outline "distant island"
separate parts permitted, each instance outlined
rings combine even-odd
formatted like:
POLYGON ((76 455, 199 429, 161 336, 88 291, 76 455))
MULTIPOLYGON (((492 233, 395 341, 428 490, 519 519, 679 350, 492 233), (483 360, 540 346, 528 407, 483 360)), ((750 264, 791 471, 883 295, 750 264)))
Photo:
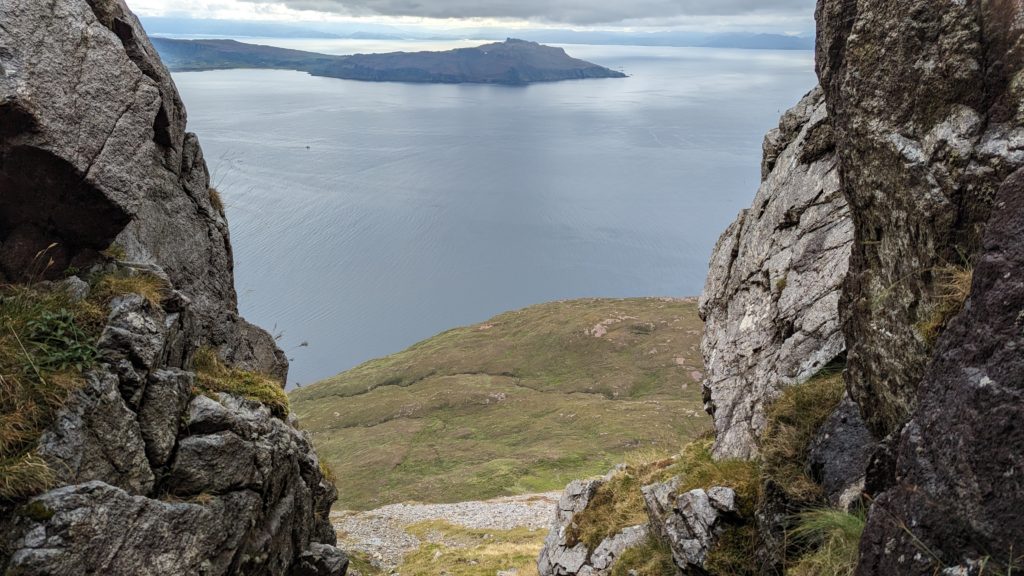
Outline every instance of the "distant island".
POLYGON ((197 71, 242 68, 281 69, 303 71, 315 76, 365 81, 431 83, 474 83, 516 85, 577 79, 627 77, 623 73, 569 56, 564 49, 516 39, 474 47, 435 52, 402 52, 337 56, 239 42, 232 40, 183 40, 153 37, 153 44, 170 71, 197 71))

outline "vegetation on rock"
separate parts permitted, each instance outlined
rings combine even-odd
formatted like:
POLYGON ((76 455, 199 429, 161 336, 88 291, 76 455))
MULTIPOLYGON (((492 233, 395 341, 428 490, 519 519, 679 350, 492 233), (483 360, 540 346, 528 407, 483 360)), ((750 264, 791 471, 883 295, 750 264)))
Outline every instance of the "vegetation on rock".
POLYGON ((13 500, 33 495, 49 488, 53 480, 53 473, 47 465, 34 451, 37 441, 72 391, 83 385, 82 372, 92 366, 98 355, 94 345, 98 334, 90 320, 95 311, 90 302, 74 299, 62 288, 34 288, 26 286, 5 286, 0 289, 0 500, 13 500))
MULTIPOLYGON (((285 418, 289 412, 289 399, 279 383, 271 377, 231 367, 225 366, 212 348, 202 348, 195 353, 194 364, 197 391, 201 393, 226 393, 262 403, 268 407, 276 417, 285 418)), ((325 464, 323 470, 329 470, 325 464)))

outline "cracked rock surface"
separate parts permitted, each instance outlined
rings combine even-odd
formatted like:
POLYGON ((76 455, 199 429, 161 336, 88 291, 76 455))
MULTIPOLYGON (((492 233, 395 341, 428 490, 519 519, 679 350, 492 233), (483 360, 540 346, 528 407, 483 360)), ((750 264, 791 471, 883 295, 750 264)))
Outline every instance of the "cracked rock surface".
POLYGON ((702 345, 706 371, 704 386, 706 407, 713 416, 717 436, 713 454, 720 458, 752 458, 758 454, 757 441, 766 424, 766 406, 786 387, 809 379, 846 349, 840 327, 838 305, 853 236, 853 224, 840 188, 832 131, 822 91, 816 88, 782 117, 779 127, 768 134, 764 141, 763 181, 751 208, 744 210, 722 236, 714 250, 700 308, 705 324, 702 345))

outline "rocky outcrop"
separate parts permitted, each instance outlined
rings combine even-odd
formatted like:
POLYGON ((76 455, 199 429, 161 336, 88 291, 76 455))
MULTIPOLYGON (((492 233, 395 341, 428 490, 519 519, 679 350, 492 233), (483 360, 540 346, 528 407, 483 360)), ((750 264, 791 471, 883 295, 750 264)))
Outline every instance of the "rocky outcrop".
POLYGON ((917 389, 932 354, 932 344, 920 327, 933 320, 943 295, 937 273, 949 265, 967 265, 977 253, 997 188, 1024 162, 1024 60, 1020 38, 1024 8, 1018 0, 967 1, 957 0, 857 0, 819 0, 817 67, 838 145, 843 192, 850 204, 857 238, 843 292, 843 328, 848 346, 848 387, 877 438, 899 431, 916 404, 917 389))
POLYGON ((599 487, 607 481, 607 477, 603 479, 578 480, 569 484, 559 500, 552 525, 538 560, 538 572, 540 576, 606 576, 610 574, 616 560, 627 550, 645 544, 649 535, 648 527, 644 525, 628 527, 603 541, 591 551, 583 542, 571 542, 568 534, 576 515, 585 510, 599 487))
POLYGON ((0 5, 0 150, 0 279, 18 281, 62 274, 69 268, 86 269, 97 261, 98 253, 114 245, 124 260, 158 265, 189 302, 203 339, 221 349, 223 356, 238 364, 285 379, 288 363, 265 332, 251 327, 238 317, 233 279, 232 255, 226 218, 210 202, 208 171, 196 137, 186 132, 186 112, 170 77, 135 17, 121 0, 62 0, 55 2, 12 0, 0 5), (46 259, 36 257, 45 250, 46 259))
POLYGON ((831 506, 848 511, 858 501, 864 488, 869 459, 876 448, 876 443, 865 425, 858 408, 847 396, 817 432, 810 445, 807 464, 807 475, 822 487, 825 496, 831 506))
POLYGON ((684 574, 703 574, 706 562, 716 540, 730 520, 738 516, 737 496, 734 490, 724 487, 713 487, 707 490, 695 489, 682 494, 677 493, 678 481, 645 486, 642 490, 646 507, 653 531, 662 539, 669 544, 676 567, 684 574))
POLYGON ((939 341, 936 357, 921 386, 916 414, 903 431, 897 453, 896 486, 876 499, 863 540, 858 574, 921 574, 951 566, 964 566, 963 574, 977 574, 987 561, 987 573, 1002 573, 1019 567, 1019 555, 1024 546, 1024 485, 1021 481, 1024 459, 1024 362, 1020 352, 1024 345, 1024 172, 1020 170, 1002 186, 987 230, 969 301, 939 341))
POLYGON ((765 408, 783 387, 807 380, 843 352, 845 347, 838 320, 838 302, 854 232, 848 210, 840 191, 833 137, 821 89, 816 89, 783 116, 779 127, 765 137, 763 171, 764 179, 751 208, 743 211, 720 239, 714 251, 700 307, 705 324, 702 346, 705 359, 705 399, 717 432, 715 456, 749 458, 757 455, 757 440, 766 423, 765 408))
MULTIPOLYGON (((39 441, 36 452, 53 472, 56 488, 28 499, 0 502, 0 573, 42 575, 344 575, 348 561, 337 548, 328 513, 337 491, 325 478, 306 434, 265 405, 233 395, 199 390, 192 360, 201 347, 215 349, 226 365, 285 379, 288 365, 268 334, 237 317, 227 222, 210 201, 207 170, 196 137, 185 132, 185 112, 172 82, 135 19, 121 0, 11 0, 0 4, 0 281, 28 283, 79 271, 91 278, 118 278, 126 286, 158 286, 144 293, 96 298, 95 307, 106 303, 107 320, 96 345, 99 360, 82 375, 86 385, 70 394, 39 441)), ((90 285, 74 276, 58 285, 75 299, 89 297, 90 285)))

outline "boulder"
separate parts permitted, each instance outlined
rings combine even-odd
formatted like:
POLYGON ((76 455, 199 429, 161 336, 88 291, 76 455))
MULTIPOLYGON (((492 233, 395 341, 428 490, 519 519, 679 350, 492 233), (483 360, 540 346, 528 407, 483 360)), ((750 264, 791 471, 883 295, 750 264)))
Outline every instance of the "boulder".
POLYGON ((728 522, 735 519, 739 512, 735 490, 724 487, 714 487, 706 490, 696 489, 677 495, 678 482, 674 480, 667 483, 650 485, 642 488, 645 503, 653 532, 670 545, 675 565, 685 574, 703 574, 708 555, 728 522))
POLYGON ((1024 484, 1020 481, 1024 464, 1024 316, 1024 168, 1009 178, 998 193, 966 307, 940 339, 935 358, 923 381, 914 415, 902 432, 896 453, 895 486, 875 499, 861 545, 858 574, 925 574, 951 567, 950 574, 1007 573, 1019 566, 1019 556, 1024 547, 1024 484))
POLYGON ((876 439, 900 431, 915 407, 918 387, 932 356, 934 340, 923 327, 933 323, 942 300, 942 268, 969 265, 978 251, 996 192, 1005 179, 1024 163, 1024 59, 1021 39, 1023 6, 1016 0, 970 1, 954 0, 818 0, 817 66, 837 144, 843 192, 852 210, 856 236, 840 309, 848 347, 847 385, 876 439))
POLYGON ((181 421, 186 407, 191 397, 194 384, 194 375, 180 370, 158 370, 151 374, 145 389, 144 397, 138 415, 138 419, 142 436, 146 447, 146 454, 153 468, 161 467, 167 464, 176 446, 181 421))
POLYGON ((713 454, 719 458, 752 458, 758 454, 757 441, 766 424, 765 407, 787 386, 804 382, 844 352, 845 345, 839 322, 838 302, 853 236, 853 226, 845 200, 840 192, 833 138, 822 91, 816 88, 782 118, 780 125, 764 139, 764 179, 751 208, 743 211, 715 246, 699 308, 705 323, 702 347, 705 363, 705 403, 714 420, 717 436, 713 454))

